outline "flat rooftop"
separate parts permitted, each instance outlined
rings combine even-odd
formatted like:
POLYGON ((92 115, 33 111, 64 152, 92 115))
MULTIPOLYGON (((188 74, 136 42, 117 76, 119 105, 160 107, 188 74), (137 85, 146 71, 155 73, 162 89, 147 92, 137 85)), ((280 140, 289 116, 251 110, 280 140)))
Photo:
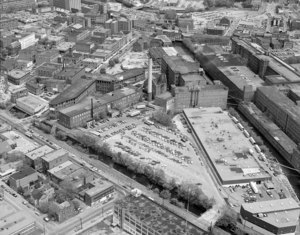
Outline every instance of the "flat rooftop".
POLYGON ((36 221, 25 212, 21 211, 17 211, 14 206, 10 204, 6 201, 5 200, 0 202, 0 212, 1 210, 0 219, 0 235, 18 234, 19 231, 34 224, 35 222, 36 221))
POLYGON ((205 150, 220 180, 223 185, 248 183, 251 181, 258 181, 268 179, 272 178, 271 177, 262 166, 257 159, 258 155, 249 140, 232 120, 227 113, 220 108, 190 108, 188 109, 184 109, 184 113, 188 120, 199 142, 205 150), (249 149, 253 151, 253 156, 249 153, 249 149))
POLYGON ((143 196, 136 197, 132 195, 129 195, 124 198, 116 202, 116 206, 120 207, 124 210, 128 212, 130 215, 135 217, 143 223, 157 232, 162 235, 181 235, 186 234, 185 229, 187 223, 188 227, 188 235, 200 235, 205 233, 200 229, 186 221, 184 218, 179 217, 171 212, 165 209, 154 202, 143 196))
POLYGON ((286 198, 284 199, 274 200, 249 203, 242 204, 242 208, 249 212, 254 216, 258 216, 256 215, 260 213, 267 215, 259 218, 259 219, 278 228, 291 226, 295 226, 299 225, 300 205, 292 198, 286 198))
POLYGON ((40 98, 36 96, 32 95, 29 93, 28 95, 17 99, 17 105, 26 105, 24 106, 29 107, 35 110, 46 106, 47 104, 47 102, 40 98))
POLYGON ((26 72, 22 70, 15 69, 10 71, 9 70, 8 75, 16 79, 20 79, 29 73, 30 72, 26 72))
POLYGON ((229 54, 213 54, 211 55, 206 55, 206 58, 207 56, 209 62, 213 64, 220 69, 220 67, 237 66, 243 66, 243 63, 241 62, 241 58, 239 55, 229 54))
POLYGON ((44 161, 49 162, 54 160, 58 158, 67 154, 69 153, 67 151, 63 149, 59 149, 59 150, 54 151, 47 154, 43 157, 42 158, 44 161))
POLYGON ((53 175, 57 178, 61 180, 63 180, 67 177, 81 168, 82 167, 70 161, 66 161, 60 165, 53 168, 47 171, 53 175))
POLYGON ((173 47, 162 47, 163 51, 169 56, 178 56, 178 54, 177 50, 173 47))
POLYGON ((189 62, 180 57, 174 56, 165 56, 163 57, 165 61, 171 69, 172 71, 176 73, 177 72, 181 74, 185 74, 199 72, 200 64, 196 62, 189 62))
POLYGON ((36 160, 36 159, 41 157, 53 151, 53 149, 46 145, 43 146, 38 148, 26 154, 26 157, 30 158, 32 160, 36 160))
POLYGON ((16 180, 22 179, 28 176, 36 173, 36 172, 33 168, 29 167, 27 167, 10 176, 12 178, 16 180))
POLYGON ((107 181, 97 181, 94 186, 95 187, 90 188, 84 193, 91 197, 95 196, 100 193, 109 188, 113 186, 113 184, 107 181))
POLYGON ((251 85, 255 91, 257 87, 261 87, 264 83, 264 80, 263 80, 257 75, 248 68, 249 67, 243 66, 230 66, 226 67, 222 67, 218 69, 224 74, 241 90, 243 90, 244 86, 251 85))

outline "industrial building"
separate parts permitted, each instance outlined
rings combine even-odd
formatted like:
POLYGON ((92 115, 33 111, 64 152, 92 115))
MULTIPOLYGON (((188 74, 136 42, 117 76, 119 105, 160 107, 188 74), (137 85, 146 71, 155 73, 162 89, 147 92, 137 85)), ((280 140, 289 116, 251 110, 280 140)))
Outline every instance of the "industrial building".
POLYGON ((112 109, 123 109, 137 103, 140 99, 142 93, 141 89, 125 87, 125 88, 108 93, 96 99, 95 97, 88 97, 83 100, 79 103, 70 107, 65 108, 58 111, 58 115, 59 123, 64 126, 68 128, 72 128, 80 126, 85 125, 87 121, 91 121, 96 116, 103 112, 108 112, 112 109))
POLYGON ((224 110, 227 106, 228 92, 228 88, 222 84, 215 84, 217 85, 195 86, 174 87, 171 92, 174 96, 174 111, 179 112, 186 108, 205 107, 220 107, 224 110))
POLYGON ((241 205, 240 213, 240 217, 244 226, 248 227, 260 233, 265 235, 280 234, 288 234, 290 235, 295 234, 296 230, 299 225, 300 207, 298 203, 292 198, 281 199, 264 201, 250 203, 246 203, 241 205))
POLYGON ((191 129, 195 136, 197 144, 203 148, 217 176, 217 179, 223 186, 238 185, 246 184, 252 182, 260 183, 271 178, 265 166, 258 161, 259 154, 249 140, 244 134, 241 124, 237 124, 229 117, 227 112, 224 111, 220 108, 216 107, 214 108, 194 108, 184 109, 183 112, 191 129))
POLYGON ((296 169, 300 170, 300 150, 296 143, 283 132, 273 121, 273 120, 268 117, 266 113, 264 113, 259 109, 254 104, 250 102, 251 103, 240 103, 238 108, 241 112, 251 123, 269 142, 280 154, 283 157, 296 169))
POLYGON ((159 234, 170 235, 181 235, 185 234, 194 235, 200 235, 204 234, 204 231, 188 222, 183 218, 180 217, 165 209, 156 203, 142 195, 129 195, 124 198, 116 202, 114 208, 113 223, 117 225, 122 229, 132 235, 138 234, 153 235, 159 234))
POLYGON ((268 86, 266 87, 262 87, 258 89, 255 95, 255 104, 264 112, 268 112, 268 114, 272 116, 273 120, 295 143, 300 143, 300 108, 277 88, 273 86, 268 86))

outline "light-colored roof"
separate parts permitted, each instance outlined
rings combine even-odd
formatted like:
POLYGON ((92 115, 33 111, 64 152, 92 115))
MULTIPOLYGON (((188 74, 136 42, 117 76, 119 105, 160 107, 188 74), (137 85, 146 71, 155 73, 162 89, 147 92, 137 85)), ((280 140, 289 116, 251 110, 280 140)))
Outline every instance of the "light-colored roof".
POLYGON ((58 158, 66 154, 68 154, 68 152, 67 151, 63 149, 59 149, 59 150, 54 151, 50 153, 49 153, 43 157, 41 158, 45 161, 48 162, 53 161, 53 160, 58 158))
POLYGON ((253 214, 253 216, 257 216, 259 214, 265 214, 265 216, 259 217, 257 218, 278 228, 299 225, 300 205, 292 198, 286 198, 284 199, 273 200, 242 204, 242 208, 247 211, 253 214))
POLYGON ((46 145, 42 146, 41 147, 34 150, 26 154, 26 157, 31 158, 29 159, 34 160, 43 156, 46 154, 47 154, 53 151, 53 149, 46 145))

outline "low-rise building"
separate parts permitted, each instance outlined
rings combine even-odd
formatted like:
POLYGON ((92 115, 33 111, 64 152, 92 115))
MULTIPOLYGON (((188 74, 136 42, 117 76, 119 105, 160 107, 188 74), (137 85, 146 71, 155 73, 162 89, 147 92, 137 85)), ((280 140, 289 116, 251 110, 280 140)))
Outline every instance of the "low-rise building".
POLYGON ((26 154, 25 153, 25 158, 28 164, 29 165, 36 170, 41 170, 43 167, 42 163, 42 159, 41 158, 47 154, 53 151, 53 149, 46 145, 44 145, 26 154))
POLYGON ((16 101, 17 99, 28 95, 28 91, 25 87, 21 87, 21 88, 14 89, 11 93, 11 102, 16 103, 16 101))
POLYGON ((7 73, 7 77, 8 81, 16 85, 20 85, 24 83, 29 80, 31 76, 30 77, 30 72, 22 71, 24 70, 13 69, 7 73))
POLYGON ((14 18, 8 18, 2 17, 4 18, 0 18, 0 29, 7 30, 12 30, 18 27, 18 20, 14 18))
POLYGON ((51 169, 56 167, 67 161, 68 161, 68 159, 69 155, 67 151, 63 149, 58 149, 60 150, 53 151, 47 154, 41 158, 42 160, 43 170, 46 171, 51 170, 51 169))
POLYGON ((92 182, 90 182, 91 186, 92 187, 85 191, 84 200, 87 205, 92 206, 99 203, 102 203, 108 200, 113 198, 115 192, 113 184, 107 181, 103 181, 95 180, 92 182))
POLYGON ((73 203, 71 203, 67 201, 64 202, 60 204, 56 202, 54 202, 52 207, 50 209, 51 213, 53 214, 56 221, 61 222, 62 222, 68 219, 76 214, 73 203))
POLYGON ((299 222, 300 208, 299 204, 292 198, 287 198, 283 199, 271 200, 251 203, 246 203, 241 205, 240 213, 240 217, 244 226, 265 235, 280 234, 294 234, 299 226, 299 222))
POLYGON ((38 179, 38 174, 34 169, 30 167, 25 167, 27 168, 24 168, 20 171, 14 174, 9 177, 9 183, 10 187, 14 189, 16 191, 20 188, 22 188, 24 190, 29 190, 38 179))
POLYGON ((61 71, 62 65, 63 64, 52 63, 48 63, 46 62, 44 63, 36 69, 37 76, 53 78, 54 76, 55 75, 61 71))

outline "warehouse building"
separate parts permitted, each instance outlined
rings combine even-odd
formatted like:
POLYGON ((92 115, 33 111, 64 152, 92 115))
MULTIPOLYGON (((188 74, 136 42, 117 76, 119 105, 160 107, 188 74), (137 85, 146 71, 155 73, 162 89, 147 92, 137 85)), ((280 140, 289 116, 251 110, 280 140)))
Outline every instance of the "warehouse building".
POLYGON ((253 230, 265 235, 280 234, 288 234, 290 235, 295 234, 296 230, 299 225, 300 207, 298 203, 292 198, 286 198, 284 199, 263 201, 251 203, 242 204, 240 211, 240 217, 244 226, 253 229, 253 230))
POLYGON ((259 153, 253 146, 247 137, 245 137, 241 124, 237 124, 229 117, 227 112, 218 107, 214 107, 212 108, 194 108, 184 109, 183 112, 192 131, 195 136, 198 147, 199 145, 204 150, 217 176, 217 180, 224 186, 249 184, 251 181, 260 184, 266 180, 270 180, 271 178, 266 167, 257 160, 259 153))

